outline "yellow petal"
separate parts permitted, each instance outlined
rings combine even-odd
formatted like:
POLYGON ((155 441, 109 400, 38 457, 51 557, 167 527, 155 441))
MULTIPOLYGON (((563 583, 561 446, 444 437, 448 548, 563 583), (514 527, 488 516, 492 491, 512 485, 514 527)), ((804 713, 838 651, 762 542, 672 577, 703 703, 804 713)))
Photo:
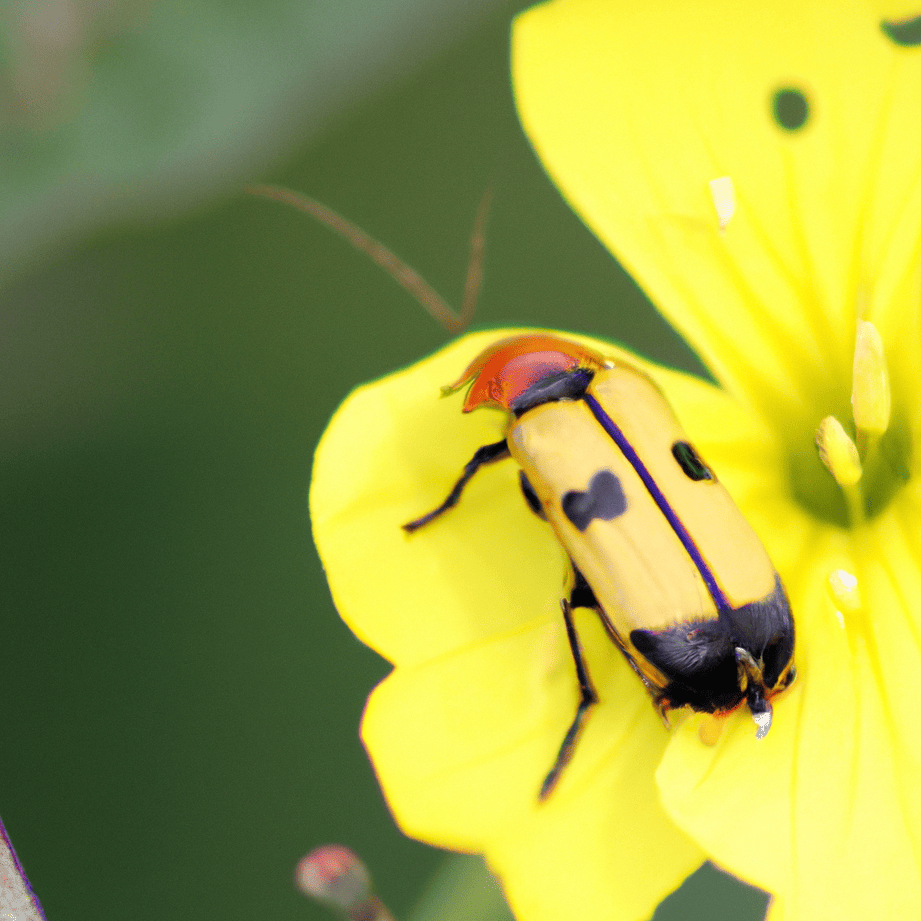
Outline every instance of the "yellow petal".
MULTIPOLYGON (((719 865, 782 897, 784 921, 878 917, 907 920, 917 917, 921 901, 921 877, 915 855, 919 847, 918 745, 910 702, 899 699, 913 684, 900 669, 921 667, 918 645, 905 618, 904 598, 893 608, 865 562, 857 568, 869 623, 847 615, 843 621, 832 608, 822 580, 833 560, 853 570, 846 535, 828 528, 799 529, 799 568, 787 578, 798 629, 797 660, 800 676, 793 688, 776 701, 774 723, 768 738, 757 740, 745 720, 736 721, 715 747, 707 748, 684 726, 677 731, 657 773, 664 804, 677 823, 697 839, 719 865), (895 656, 893 646, 900 642, 906 646, 895 656)), ((918 559, 912 562, 916 583, 918 559)))
MULTIPOLYGON (((918 268, 921 258, 921 48, 899 46, 884 33, 881 19, 898 5, 788 1, 766 4, 732 2, 620 4, 602 0, 557 0, 528 10, 515 22, 512 75, 524 128, 554 180, 587 223, 620 259, 726 386, 772 413, 780 432, 798 420, 803 432, 816 428, 811 407, 824 401, 826 414, 845 407, 856 318, 874 321, 885 341, 918 341, 918 268), (708 184, 719 177, 731 177, 736 205, 733 217, 721 232, 708 184), (809 112, 801 128, 783 127, 772 112, 804 102, 809 112)), ((905 382, 918 370, 918 357, 906 357, 905 382)))
POLYGON ((563 916, 595 921, 641 921, 651 915, 656 905, 702 862, 703 853, 673 826, 662 811, 652 774, 669 738, 643 689, 591 611, 576 611, 577 627, 602 704, 591 711, 574 759, 546 803, 538 803, 537 793, 575 711, 577 697, 574 669, 559 616, 425 664, 396 670, 371 695, 361 731, 397 820, 407 833, 442 846, 483 852, 501 880, 517 916, 532 921, 556 921, 563 916))
POLYGON ((786 921, 786 916, 783 901, 776 896, 772 896, 769 902, 768 910, 764 921, 786 921))
POLYGON ((461 416, 462 395, 441 398, 439 386, 454 379, 476 353, 500 335, 491 333, 466 337, 428 360, 354 392, 336 412, 317 449, 310 493, 311 519, 316 542, 338 610, 361 639, 391 661, 409 664, 519 627, 558 609, 566 572, 565 557, 546 526, 528 510, 521 497, 514 463, 499 462, 481 471, 469 485, 460 504, 443 519, 410 536, 400 526, 441 503, 478 446, 502 439, 505 421, 501 414, 484 411, 461 416))
POLYGON ((921 490, 915 480, 892 504, 888 510, 855 535, 852 551, 863 605, 862 616, 856 623, 865 633, 874 677, 880 693, 891 752, 899 770, 899 791, 907 816, 915 817, 911 827, 916 838, 915 849, 921 855, 921 785, 917 782, 921 769, 921 738, 916 725, 917 676, 921 667, 921 536, 918 531, 918 522, 921 518, 921 490))

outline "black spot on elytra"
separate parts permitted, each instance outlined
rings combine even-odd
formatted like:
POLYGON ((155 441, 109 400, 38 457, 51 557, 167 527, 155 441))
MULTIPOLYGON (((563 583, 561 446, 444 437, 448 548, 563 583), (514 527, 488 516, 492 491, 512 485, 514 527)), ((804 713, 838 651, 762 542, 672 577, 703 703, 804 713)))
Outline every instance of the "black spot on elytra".
POLYGON ((702 460, 692 445, 687 442, 679 441, 672 446, 672 453, 682 470, 689 479, 696 481, 715 479, 711 470, 702 460))
POLYGON ((903 47, 909 47, 921 45, 921 13, 919 15, 893 22, 883 21, 880 24, 883 33, 896 44, 903 47))
POLYGON ((614 473, 608 470, 602 470, 594 475, 586 491, 573 490, 563 496, 561 504, 565 515, 579 531, 584 531, 594 519, 609 521, 618 517, 626 511, 627 503, 620 480, 614 473))
POLYGON ((775 121, 779 126, 788 131, 797 131, 805 125, 809 117, 809 103, 805 94, 797 88, 787 87, 776 91, 772 98, 772 115, 775 121))

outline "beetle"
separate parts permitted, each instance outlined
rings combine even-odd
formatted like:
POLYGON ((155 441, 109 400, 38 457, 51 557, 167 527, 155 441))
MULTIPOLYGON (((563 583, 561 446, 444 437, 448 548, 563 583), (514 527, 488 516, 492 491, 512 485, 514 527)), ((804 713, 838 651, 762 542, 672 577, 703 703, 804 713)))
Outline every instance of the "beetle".
POLYGON ((547 520, 573 565, 572 590, 560 603, 582 698, 539 796, 547 798, 572 755, 589 708, 598 701, 581 650, 572 615, 575 606, 595 609, 609 635, 642 681, 667 727, 667 711, 683 707, 722 715, 746 702, 757 727, 757 738, 766 736, 772 721, 771 699, 793 682, 795 627, 785 590, 761 542, 714 473, 694 449, 659 388, 648 375, 629 363, 612 360, 585 346, 547 333, 536 333, 500 340, 482 352, 444 392, 450 393, 470 384, 463 412, 490 405, 510 414, 504 439, 478 449, 441 506, 402 526, 410 534, 432 523, 457 504, 467 483, 483 466, 511 457, 518 463, 521 488, 530 507, 547 520))

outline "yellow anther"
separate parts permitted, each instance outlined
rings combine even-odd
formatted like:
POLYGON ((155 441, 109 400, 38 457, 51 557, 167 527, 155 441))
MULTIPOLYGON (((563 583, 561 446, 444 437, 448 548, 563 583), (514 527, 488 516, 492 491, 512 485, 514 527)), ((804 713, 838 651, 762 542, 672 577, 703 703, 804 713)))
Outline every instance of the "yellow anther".
POLYGON ((724 176, 709 181, 710 192, 717 214, 720 232, 725 229, 736 210, 736 201, 733 181, 730 176, 724 176))
POLYGON ((844 569, 834 569, 827 575, 827 587, 832 600, 837 610, 843 614, 853 614, 860 610, 862 605, 858 582, 856 576, 844 569))
POLYGON ((889 425, 891 409, 891 392, 887 364, 880 334, 872 321, 858 321, 853 364, 852 403, 854 421, 860 431, 868 434, 879 435, 885 432, 889 425))
POLYGON ((827 416, 819 425, 815 438, 821 460, 839 485, 843 487, 854 486, 862 477, 862 467, 857 448, 840 423, 834 416, 827 416))

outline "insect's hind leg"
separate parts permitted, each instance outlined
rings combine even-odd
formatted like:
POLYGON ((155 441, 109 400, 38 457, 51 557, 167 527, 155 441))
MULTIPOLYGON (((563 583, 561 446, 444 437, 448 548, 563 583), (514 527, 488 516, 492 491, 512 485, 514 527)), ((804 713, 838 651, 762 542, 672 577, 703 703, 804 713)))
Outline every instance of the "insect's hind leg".
POLYGON ((581 574, 576 570, 576 585, 569 599, 561 601, 568 642, 575 666, 580 692, 580 701, 574 718, 565 735, 553 766, 543 781, 538 800, 543 801, 547 799, 560 779, 562 772, 572 759, 577 742, 583 728, 589 709, 598 702, 598 697, 590 678, 572 616, 573 603, 578 603, 580 607, 588 598, 586 591, 594 602, 594 596, 581 574))
POLYGON ((501 460, 510 456, 507 442, 504 438, 502 441, 482 446, 475 453, 472 459, 465 466, 462 474, 443 503, 430 512, 403 525, 404 530, 411 533, 427 524, 457 504, 465 486, 481 466, 501 460))

